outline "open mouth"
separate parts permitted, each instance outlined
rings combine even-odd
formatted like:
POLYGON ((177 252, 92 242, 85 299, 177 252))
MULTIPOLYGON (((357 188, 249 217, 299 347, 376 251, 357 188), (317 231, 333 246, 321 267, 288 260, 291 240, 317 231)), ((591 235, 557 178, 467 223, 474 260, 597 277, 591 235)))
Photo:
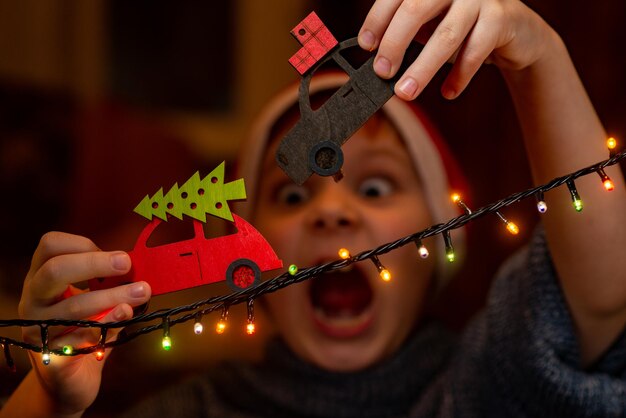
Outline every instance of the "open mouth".
POLYGON ((366 275, 358 267, 339 271, 328 272, 313 279, 310 288, 310 297, 313 308, 315 321, 318 326, 324 333, 334 337, 353 337, 367 329, 372 320, 371 307, 374 297, 372 288, 366 275))

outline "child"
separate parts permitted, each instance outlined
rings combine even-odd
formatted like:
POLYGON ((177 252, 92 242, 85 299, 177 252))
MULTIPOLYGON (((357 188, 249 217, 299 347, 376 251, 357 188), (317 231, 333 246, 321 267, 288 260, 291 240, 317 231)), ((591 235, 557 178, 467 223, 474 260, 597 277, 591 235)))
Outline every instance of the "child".
MULTIPOLYGON (((145 404, 128 416, 230 416, 389 417, 412 416, 626 416, 626 342, 623 333, 626 322, 626 260, 619 256, 626 243, 626 189, 618 167, 606 170, 615 183, 615 191, 606 194, 593 178, 582 178, 575 184, 590 203, 580 215, 573 210, 566 188, 550 192, 550 208, 529 248, 506 265, 495 282, 486 311, 473 322, 456 345, 438 325, 421 321, 424 304, 439 281, 445 280, 434 260, 442 255, 431 245, 432 258, 419 261, 414 248, 403 247, 380 258, 393 274, 392 283, 381 282, 372 266, 361 265, 287 288, 267 297, 267 306, 283 339, 270 343, 265 361, 258 365, 229 364, 145 404)), ((358 41, 365 49, 378 49, 374 69, 383 78, 395 74, 405 48, 414 36, 427 43, 421 55, 396 84, 396 96, 407 101, 416 97, 440 66, 454 56, 454 66, 441 89, 444 96, 451 99, 459 95, 484 60, 498 65, 509 87, 522 125, 534 179, 538 184, 606 158, 605 135, 559 37, 535 14, 516 0, 435 0, 428 2, 381 0, 375 3, 361 30, 358 41), (428 22, 437 22, 431 35, 428 22)), ((452 216, 441 211, 447 206, 446 165, 437 163, 437 148, 417 117, 396 97, 344 145, 344 179, 336 184, 331 178, 311 177, 303 187, 294 186, 275 165, 273 153, 278 139, 287 130, 288 110, 296 98, 293 90, 280 108, 268 116, 242 162, 254 212, 244 215, 263 232, 281 258, 304 266, 335 259, 338 247, 346 247, 355 253, 395 239, 452 216)), ((104 321, 128 319, 133 307, 147 301, 151 292, 145 283, 77 295, 58 302, 69 284, 94 277, 119 275, 130 268, 128 257, 122 252, 104 253, 86 238, 54 233, 45 236, 34 255, 20 305, 20 316, 27 318, 55 317, 84 318, 114 307, 104 321)), ((33 353, 33 370, 9 401, 0 416, 80 416, 97 395, 102 365, 92 356, 59 359, 45 368, 33 353)), ((95 336, 84 330, 66 335, 51 335, 53 345, 93 343, 95 336)), ((322 90, 338 84, 321 78, 322 90)), ((35 342, 38 337, 27 330, 24 337, 35 342)))

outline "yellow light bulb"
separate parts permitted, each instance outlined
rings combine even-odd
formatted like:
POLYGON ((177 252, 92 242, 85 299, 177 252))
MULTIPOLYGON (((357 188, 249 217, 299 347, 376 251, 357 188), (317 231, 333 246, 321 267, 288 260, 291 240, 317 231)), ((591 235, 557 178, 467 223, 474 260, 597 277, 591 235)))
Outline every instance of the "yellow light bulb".
POLYGON ((461 200, 461 198, 460 194, 456 193, 455 193, 451 195, 451 200, 464 210, 467 215, 470 215, 472 212, 470 208, 466 205, 466 203, 461 200))
POLYGON ((386 269, 380 261, 377 256, 375 256, 375 255, 370 258, 376 267, 382 280, 386 281, 387 282, 391 280, 391 276, 390 272, 386 269))
POLYGON ((217 323, 216 329, 216 333, 218 334, 222 334, 225 332, 226 326, 226 322, 221 320, 217 323))
POLYGON ((506 223, 506 227, 509 232, 514 235, 516 235, 519 233, 519 229, 517 225, 514 223, 509 221, 506 223))
POLYGON ((349 259, 351 256, 349 250, 348 250, 345 248, 341 248, 338 252, 339 257, 343 259, 349 259))
POLYGON ((255 324, 252 322, 248 322, 247 327, 246 325, 246 330, 247 334, 251 335, 255 333, 255 324))
POLYGON ((617 142, 615 138, 611 137, 607 139, 607 145, 608 149, 613 150, 616 148, 617 144, 617 142))

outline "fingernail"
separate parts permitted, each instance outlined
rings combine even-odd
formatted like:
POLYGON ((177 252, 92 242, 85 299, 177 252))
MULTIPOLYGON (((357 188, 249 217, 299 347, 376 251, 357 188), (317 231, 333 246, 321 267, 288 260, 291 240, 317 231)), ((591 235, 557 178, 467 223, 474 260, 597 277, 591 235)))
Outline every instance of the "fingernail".
POLYGON ((114 309, 113 314, 113 316, 114 320, 119 321, 123 320, 127 318, 126 311, 122 306, 118 306, 114 309))
POLYGON ((452 89, 448 87, 444 86, 443 88, 442 86, 442 93, 443 97, 450 100, 450 99, 454 99, 456 96, 456 92, 452 89))
POLYGON ((145 297, 146 293, 146 291, 145 287, 143 283, 137 283, 132 285, 131 284, 129 291, 130 296, 134 298, 140 298, 145 297))
POLYGON ((111 264, 114 269, 118 270, 123 271, 127 270, 130 266, 130 259, 129 257, 126 253, 120 252, 111 255, 111 264))
POLYGON ((389 76, 391 72, 391 64, 389 60, 387 58, 383 57, 378 57, 375 61, 374 65, 374 69, 377 74, 381 76, 389 76))
POLYGON ((367 50, 372 51, 374 48, 375 42, 375 38, 374 34, 370 31, 369 30, 365 30, 359 34, 358 40, 361 47, 367 50))
POLYGON ((413 78, 409 77, 408 77, 398 83, 398 90, 404 94, 406 96, 413 98, 417 91, 417 83, 413 78))

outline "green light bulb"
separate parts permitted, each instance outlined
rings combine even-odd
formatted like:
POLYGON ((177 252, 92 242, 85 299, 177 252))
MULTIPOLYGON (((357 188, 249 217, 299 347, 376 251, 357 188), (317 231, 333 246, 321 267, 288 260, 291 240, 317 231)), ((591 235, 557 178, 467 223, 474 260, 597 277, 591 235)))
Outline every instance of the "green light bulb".
POLYGON ((577 212, 581 212, 583 209, 583 205, 582 200, 578 199, 576 199, 573 201, 573 205, 575 209, 577 212))
POLYGON ((291 264, 288 269, 289 274, 293 276, 294 275, 298 272, 298 268, 295 264, 291 264))
POLYGON ((162 346, 164 350, 168 351, 170 350, 172 346, 172 342, 170 337, 168 336, 164 336, 162 342, 162 346))
POLYGON ((73 347, 70 345, 65 345, 64 347, 63 345, 62 351, 64 354, 69 356, 70 355, 73 353, 73 347))

